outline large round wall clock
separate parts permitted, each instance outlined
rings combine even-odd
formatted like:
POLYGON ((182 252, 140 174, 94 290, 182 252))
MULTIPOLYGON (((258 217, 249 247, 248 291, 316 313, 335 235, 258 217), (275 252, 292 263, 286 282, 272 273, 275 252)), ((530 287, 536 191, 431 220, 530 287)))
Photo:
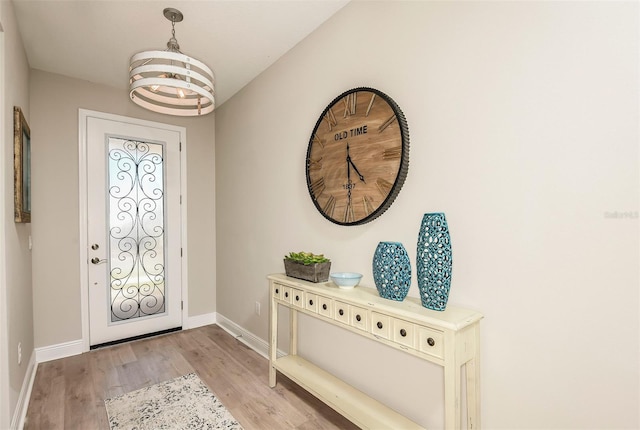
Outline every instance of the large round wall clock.
POLYGON ((361 87, 346 91, 334 99, 324 110, 317 121, 309 142, 306 161, 306 176, 309 193, 316 208, 324 217, 334 223, 347 226, 364 224, 377 218, 389 208, 398 194, 406 178, 409 160, 409 134, 406 119, 398 106, 389 96, 376 89, 361 87))

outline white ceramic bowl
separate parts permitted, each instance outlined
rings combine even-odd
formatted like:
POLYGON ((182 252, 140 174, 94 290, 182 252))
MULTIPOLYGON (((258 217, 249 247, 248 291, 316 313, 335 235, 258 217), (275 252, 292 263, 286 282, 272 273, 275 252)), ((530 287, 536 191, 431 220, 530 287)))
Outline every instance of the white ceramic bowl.
POLYGON ((337 272, 330 275, 332 281, 340 288, 347 289, 352 288, 358 285, 363 275, 359 273, 351 272, 337 272))

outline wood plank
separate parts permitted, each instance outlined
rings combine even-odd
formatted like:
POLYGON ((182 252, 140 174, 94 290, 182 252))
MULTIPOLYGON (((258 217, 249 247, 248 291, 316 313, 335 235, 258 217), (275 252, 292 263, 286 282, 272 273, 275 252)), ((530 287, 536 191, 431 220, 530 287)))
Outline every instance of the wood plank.
POLYGON ((32 390, 29 411, 25 423, 25 428, 41 429, 60 429, 64 428, 64 403, 65 383, 63 373, 63 364, 61 360, 58 360, 40 364, 38 367, 32 390))
POLYGON ((91 378, 91 385, 95 402, 94 404, 96 411, 96 428, 109 428, 107 413, 99 413, 101 404, 103 403, 104 399, 118 396, 125 393, 119 378, 119 375, 113 364, 112 355, 108 353, 99 353, 96 351, 89 353, 88 362, 91 378))
POLYGON ((77 355, 70 358, 64 362, 65 395, 64 414, 64 427, 69 428, 86 429, 96 425, 98 420, 97 415, 101 413, 97 407, 101 402, 95 398, 92 384, 86 382, 92 379, 88 362, 88 355, 77 355))

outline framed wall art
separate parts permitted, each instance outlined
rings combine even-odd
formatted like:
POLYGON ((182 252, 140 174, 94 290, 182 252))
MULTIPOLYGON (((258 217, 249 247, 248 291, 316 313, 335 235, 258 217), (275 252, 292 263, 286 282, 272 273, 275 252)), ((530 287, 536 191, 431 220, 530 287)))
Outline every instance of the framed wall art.
POLYGON ((20 108, 14 106, 14 195, 15 203, 14 216, 15 222, 24 223, 30 223, 31 219, 31 152, 30 129, 20 108))

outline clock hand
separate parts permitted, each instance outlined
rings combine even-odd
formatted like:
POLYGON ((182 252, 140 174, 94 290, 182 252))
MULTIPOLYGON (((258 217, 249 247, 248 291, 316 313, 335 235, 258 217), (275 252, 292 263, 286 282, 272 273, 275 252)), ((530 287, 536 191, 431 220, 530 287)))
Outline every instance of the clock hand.
POLYGON ((348 157, 348 161, 354 169, 355 171, 358 175, 360 180, 364 183, 366 183, 366 182, 363 175, 361 174, 355 165, 350 157, 348 157))
POLYGON ((348 202, 348 206, 352 205, 351 204, 351 191, 352 183, 350 177, 350 170, 351 166, 350 164, 349 149, 349 145, 347 141, 347 160, 346 158, 347 164, 347 188, 348 192, 347 194, 348 202))
POLYGON ((347 141, 347 164, 352 166, 357 174, 358 174, 360 180, 364 183, 366 183, 366 182, 363 175, 361 174, 353 162, 350 156, 349 151, 349 145, 347 141))

